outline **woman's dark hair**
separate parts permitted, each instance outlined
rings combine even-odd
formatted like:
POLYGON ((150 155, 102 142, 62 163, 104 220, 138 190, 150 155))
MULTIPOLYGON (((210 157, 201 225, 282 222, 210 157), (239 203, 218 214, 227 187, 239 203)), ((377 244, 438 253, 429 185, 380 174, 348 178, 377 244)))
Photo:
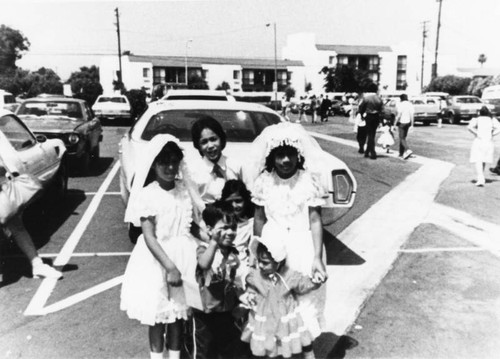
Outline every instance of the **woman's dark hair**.
POLYGON ((191 133, 193 145, 200 153, 202 155, 199 144, 201 136, 202 131, 207 128, 211 130, 220 138, 221 144, 221 150, 225 149, 226 143, 226 135, 221 125, 218 121, 213 118, 209 116, 205 116, 200 118, 195 122, 193 124, 191 128, 191 133))
POLYGON ((407 94, 401 94, 400 96, 400 100, 403 101, 408 101, 408 97, 407 94))
POLYGON ((225 203, 219 200, 213 203, 207 205, 205 209, 203 210, 202 215, 203 220, 208 226, 213 227, 221 220, 230 225, 236 228, 237 222, 236 218, 232 212, 225 203))
POLYGON ((482 106, 480 110, 479 111, 479 115, 481 116, 485 116, 492 117, 491 113, 488 107, 486 106, 482 106))
POLYGON ((283 145, 273 148, 267 157, 266 156, 265 165, 265 170, 271 173, 274 168, 274 162, 276 153, 280 150, 287 150, 295 152, 295 155, 296 153, 298 158, 297 167, 299 169, 304 169, 304 164, 305 160, 303 156, 299 155, 297 150, 295 147, 287 145, 283 145))
POLYGON ((240 180, 236 180, 232 179, 227 181, 224 186, 222 190, 221 197, 221 201, 225 202, 232 194, 237 193, 241 196, 245 204, 244 209, 244 216, 251 219, 254 215, 254 206, 251 200, 251 192, 247 188, 244 182, 240 180))
POLYGON ((154 181, 156 177, 154 169, 154 164, 165 164, 169 162, 172 156, 176 156, 178 160, 183 160, 184 155, 178 144, 172 141, 168 141, 163 147, 152 162, 152 165, 148 173, 144 186, 145 186, 154 181))

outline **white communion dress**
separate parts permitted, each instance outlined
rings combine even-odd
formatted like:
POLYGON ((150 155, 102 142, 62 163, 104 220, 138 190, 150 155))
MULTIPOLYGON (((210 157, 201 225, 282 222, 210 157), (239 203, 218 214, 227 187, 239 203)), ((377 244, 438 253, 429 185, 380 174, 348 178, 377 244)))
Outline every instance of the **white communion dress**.
POLYGON ((158 323, 171 323, 179 319, 187 319, 189 307, 186 303, 185 290, 186 286, 197 287, 195 276, 197 262, 196 257, 197 240, 190 233, 190 227, 192 219, 192 202, 187 190, 182 182, 177 181, 174 189, 166 191, 155 181, 140 190, 134 202, 129 204, 133 208, 127 208, 130 218, 141 218, 154 217, 156 237, 160 245, 181 273, 183 285, 179 287, 171 287, 167 285, 166 276, 166 271, 153 255, 146 244, 143 235, 139 237, 137 243, 132 252, 125 272, 122 287, 120 308, 125 311, 130 318, 139 320, 142 324, 151 325, 158 323))
MULTIPOLYGON (((263 240, 271 242, 276 240, 283 241, 286 249, 286 265, 290 268, 310 277, 314 253, 314 248, 309 219, 309 207, 324 206, 326 193, 320 183, 312 174, 304 170, 298 170, 295 175, 288 179, 282 179, 274 172, 265 171, 256 179, 252 192, 253 196, 252 200, 256 205, 263 206, 267 220, 262 230, 261 236, 263 240)), ((323 322, 323 314, 326 292, 326 286, 322 285, 319 289, 298 297, 303 317, 312 319, 307 325, 314 338, 320 334, 320 326, 323 322)))

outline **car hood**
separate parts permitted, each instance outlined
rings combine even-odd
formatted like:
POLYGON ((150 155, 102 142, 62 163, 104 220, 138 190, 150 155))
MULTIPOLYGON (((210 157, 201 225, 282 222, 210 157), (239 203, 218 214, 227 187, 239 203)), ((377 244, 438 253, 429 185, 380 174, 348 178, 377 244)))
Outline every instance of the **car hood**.
POLYGON ((44 117, 32 116, 19 116, 26 125, 30 129, 34 132, 51 132, 55 133, 73 131, 84 122, 80 120, 71 119, 67 117, 43 116, 44 117))

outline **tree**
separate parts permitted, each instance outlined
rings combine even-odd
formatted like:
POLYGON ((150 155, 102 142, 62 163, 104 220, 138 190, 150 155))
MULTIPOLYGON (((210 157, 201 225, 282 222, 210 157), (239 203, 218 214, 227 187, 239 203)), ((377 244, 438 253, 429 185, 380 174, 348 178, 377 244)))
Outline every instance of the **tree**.
POLYGON ((193 73, 189 75, 188 88, 189 89, 209 89, 209 87, 207 83, 200 75, 193 73))
POLYGON ((26 37, 24 37, 22 33, 5 25, 0 25, 0 73, 3 73, 7 71, 16 69, 16 61, 22 57, 23 53, 29 49, 30 43, 26 37))
POLYGON ((60 77, 51 69, 42 67, 34 73, 27 70, 20 69, 12 70, 0 77, 0 87, 12 93, 16 96, 20 96, 25 98, 34 97, 42 93, 57 94, 63 94, 63 87, 60 77))
POLYGON ((86 100, 89 105, 93 105, 98 96, 103 93, 102 87, 99 81, 99 68, 94 65, 90 67, 81 67, 80 70, 71 74, 67 82, 71 85, 71 89, 74 95, 74 97, 86 100))
POLYGON ((469 85, 471 82, 471 78, 467 78, 450 75, 434 78, 428 86, 424 90, 424 92, 446 92, 452 95, 460 95, 467 94, 469 85))
POLYGON ((290 101, 291 98, 295 97, 296 92, 294 88, 290 86, 287 86, 284 91, 287 101, 290 101))
POLYGON ((227 82, 223 81, 221 84, 216 87, 216 90, 222 90, 226 91, 230 90, 230 86, 227 82))
POLYGON ((487 60, 487 58, 485 54, 480 54, 478 58, 478 62, 480 63, 481 67, 483 67, 483 65, 487 60))
POLYGON ((321 73, 325 74, 325 81, 324 88, 326 92, 370 92, 376 85, 370 77, 367 71, 356 69, 350 66, 345 66, 341 65, 334 68, 330 68, 326 66, 322 68, 321 73))

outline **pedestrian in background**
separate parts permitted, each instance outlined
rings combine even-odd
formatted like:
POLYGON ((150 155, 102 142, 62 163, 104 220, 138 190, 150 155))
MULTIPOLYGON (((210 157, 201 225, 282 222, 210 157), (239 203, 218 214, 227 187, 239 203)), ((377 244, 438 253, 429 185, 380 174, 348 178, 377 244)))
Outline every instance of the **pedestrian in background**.
POLYGON ((307 96, 302 96, 300 97, 299 108, 299 118, 297 122, 297 123, 306 122, 307 122, 306 109, 306 102, 307 96))
POLYGON ((390 147, 395 144, 392 129, 390 122, 391 121, 387 119, 383 119, 382 122, 380 129, 381 134, 377 142, 388 153, 390 153, 390 147))
POLYGON ((368 92, 364 94, 358 110, 362 117, 366 122, 366 131, 367 141, 364 156, 373 159, 377 158, 375 147, 375 135, 380 122, 380 116, 382 115, 383 107, 383 103, 381 99, 377 94, 378 88, 377 84, 371 84, 368 89, 368 92))
POLYGON ((409 132, 414 126, 414 108, 412 103, 408 100, 408 96, 405 94, 400 94, 400 101, 397 106, 396 111, 397 109, 396 119, 394 125, 395 127, 398 126, 399 144, 399 157, 404 159, 408 159, 413 153, 409 148, 407 141, 407 136, 409 132))
POLYGON ((362 118, 361 114, 357 113, 355 116, 354 121, 354 126, 356 134, 356 138, 359 146, 358 153, 363 154, 365 150, 365 146, 367 137, 366 130, 366 121, 362 118))
POLYGON ((476 186, 484 186, 485 182, 484 171, 485 163, 493 163, 494 146, 493 137, 499 133, 500 133, 500 125, 497 119, 492 116, 489 110, 485 105, 479 110, 479 117, 472 118, 468 126, 468 130, 475 135, 471 148, 470 155, 470 162, 475 164, 476 174, 477 175, 476 186))
POLYGON ((321 101, 320 108, 320 116, 321 122, 325 122, 328 121, 329 111, 332 104, 333 103, 329 100, 328 95, 325 95, 325 98, 321 101))
POLYGON ((317 118, 318 104, 317 99, 315 95, 312 95, 310 98, 310 109, 312 113, 311 123, 315 123, 317 122, 317 118))

